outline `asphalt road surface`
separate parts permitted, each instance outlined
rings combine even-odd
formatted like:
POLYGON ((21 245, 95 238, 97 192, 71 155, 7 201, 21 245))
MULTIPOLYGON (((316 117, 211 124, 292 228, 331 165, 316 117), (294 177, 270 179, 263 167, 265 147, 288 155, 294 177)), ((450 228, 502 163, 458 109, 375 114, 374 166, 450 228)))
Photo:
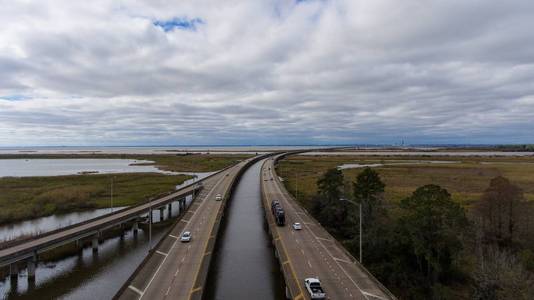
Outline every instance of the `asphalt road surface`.
POLYGON ((294 299, 310 298, 304 284, 304 278, 318 277, 328 299, 393 299, 358 263, 354 261, 324 228, 292 199, 283 186, 274 170, 274 160, 268 159, 262 169, 262 183, 269 205, 265 207, 266 213, 270 213, 270 204, 272 200, 279 200, 285 212, 286 226, 275 226, 293 270, 293 275, 298 283, 300 292, 294 299), (302 230, 296 231, 290 225, 296 222, 302 223, 302 230))
POLYGON ((217 215, 222 206, 223 201, 215 201, 216 194, 227 195, 233 179, 246 162, 242 162, 237 165, 224 171, 210 178, 204 182, 204 188, 182 219, 176 224, 167 237, 162 241, 146 263, 142 267, 128 286, 118 298, 123 299, 188 299, 195 290, 195 281, 201 268, 202 261, 206 255, 206 251, 216 220, 217 215), (190 231, 192 235, 192 241, 186 243, 180 242, 180 237, 183 231, 190 231))

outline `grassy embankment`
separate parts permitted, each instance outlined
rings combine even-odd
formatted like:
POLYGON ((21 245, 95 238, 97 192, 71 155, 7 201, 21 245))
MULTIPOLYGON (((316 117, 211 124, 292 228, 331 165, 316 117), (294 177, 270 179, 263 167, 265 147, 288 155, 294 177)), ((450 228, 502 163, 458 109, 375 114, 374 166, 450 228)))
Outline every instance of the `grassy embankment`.
MULTIPOLYGON (((128 174, 105 174, 17 178, 11 177, 0 178, 0 224, 29 219, 38 217, 87 209, 110 207, 110 188, 112 175, 114 178, 114 206, 126 206, 140 203, 155 195, 173 190, 176 185, 192 177, 183 175, 166 175, 154 173, 130 173, 128 174)), ((150 155, 146 156, 132 155, 100 155, 10 155, 0 156, 0 159, 11 158, 100 158, 115 158, 142 159, 154 161, 154 165, 163 170, 182 172, 201 172, 216 171, 247 157, 247 155, 150 155)))

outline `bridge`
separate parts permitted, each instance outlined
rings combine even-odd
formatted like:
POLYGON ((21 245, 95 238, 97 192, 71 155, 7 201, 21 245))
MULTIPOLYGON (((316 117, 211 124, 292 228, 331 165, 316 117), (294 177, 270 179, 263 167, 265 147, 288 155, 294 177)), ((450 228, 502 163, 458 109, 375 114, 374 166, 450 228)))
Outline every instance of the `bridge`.
POLYGON ((266 161, 262 167, 261 178, 262 198, 270 233, 286 284, 286 297, 292 299, 309 299, 309 295, 304 286, 304 278, 318 277, 329 299, 347 299, 386 300, 397 299, 376 279, 333 237, 312 217, 296 201, 286 190, 275 171, 275 163, 284 155, 279 155, 266 161), (286 226, 277 226, 271 211, 271 200, 278 200, 284 209, 286 221, 286 226), (302 230, 294 231, 290 225, 295 222, 302 224, 302 230))
POLYGON ((169 213, 172 209, 173 202, 178 202, 180 212, 184 212, 186 207, 186 196, 192 195, 193 197, 197 194, 202 191, 204 187, 202 182, 210 182, 221 176, 221 172, 219 172, 187 186, 152 201, 138 205, 125 208, 109 214, 36 236, 30 239, 19 241, 12 243, 0 251, 0 267, 10 266, 10 276, 16 277, 18 273, 20 264, 26 263, 28 276, 28 280, 35 280, 35 271, 38 260, 39 254, 67 244, 74 242, 81 247, 83 240, 90 239, 94 251, 98 252, 99 240, 103 231, 109 229, 118 227, 126 223, 132 223, 132 231, 137 235, 138 225, 144 215, 150 216, 147 221, 152 223, 152 211, 159 210, 161 219, 164 210, 167 205, 169 213))
POLYGON ((207 192, 199 195, 184 217, 173 226, 145 260, 141 264, 117 294, 114 299, 201 299, 205 289, 205 284, 216 240, 223 214, 236 182, 248 166, 265 157, 265 155, 244 161, 214 176, 204 184, 207 192), (179 237, 183 231, 191 231, 193 243, 179 243, 179 237), (220 201, 214 200, 216 194, 221 194, 224 198, 220 201))
POLYGON ((143 215, 152 216, 152 211, 160 209, 160 215, 167 206, 178 200, 181 214, 164 236, 150 251, 147 256, 117 293, 113 299, 202 299, 205 291, 207 277, 222 218, 237 181, 248 167, 259 160, 264 160, 261 172, 261 194, 269 230, 284 279, 287 299, 310 299, 304 287, 304 277, 319 277, 324 287, 329 299, 357 299, 374 300, 397 299, 361 265, 312 217, 299 205, 285 189, 275 171, 275 163, 284 156, 305 151, 296 151, 282 154, 276 153, 263 155, 248 159, 174 192, 147 203, 129 207, 113 213, 38 236, 30 240, 18 242, 0 251, 0 267, 10 265, 11 274, 18 274, 17 265, 23 262, 27 263, 29 281, 35 278, 35 269, 39 254, 68 243, 90 239, 94 251, 98 251, 98 242, 102 231, 131 222, 135 234, 143 215), (270 211, 270 202, 275 199, 281 202, 286 214, 287 226, 277 227, 270 211), (183 231, 192 231, 192 243, 180 243, 179 238, 183 231), (304 228, 297 232, 291 229, 292 222, 300 222, 304 228), (189 195, 195 196, 190 205, 186 208, 185 199, 189 195), (216 194, 224 195, 222 201, 215 201, 216 194))

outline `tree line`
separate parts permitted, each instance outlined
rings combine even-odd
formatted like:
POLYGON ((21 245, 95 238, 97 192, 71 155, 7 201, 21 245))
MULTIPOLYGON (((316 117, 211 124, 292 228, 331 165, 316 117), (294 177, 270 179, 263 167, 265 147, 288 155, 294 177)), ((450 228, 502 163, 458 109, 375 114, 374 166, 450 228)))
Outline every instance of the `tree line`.
POLYGON ((359 239, 360 207, 362 217, 363 265, 383 283, 402 299, 457 299, 462 297, 470 299, 534 299, 533 281, 529 267, 534 270, 534 256, 531 251, 532 247, 526 240, 531 240, 530 207, 524 198, 522 190, 503 177, 494 178, 475 206, 469 211, 453 200, 450 193, 442 187, 432 184, 419 187, 409 196, 397 203, 386 202, 384 198, 385 185, 376 171, 366 167, 353 182, 346 182, 340 169, 328 169, 317 181, 318 193, 312 198, 311 213, 324 227, 343 243, 355 257, 359 257, 359 239))

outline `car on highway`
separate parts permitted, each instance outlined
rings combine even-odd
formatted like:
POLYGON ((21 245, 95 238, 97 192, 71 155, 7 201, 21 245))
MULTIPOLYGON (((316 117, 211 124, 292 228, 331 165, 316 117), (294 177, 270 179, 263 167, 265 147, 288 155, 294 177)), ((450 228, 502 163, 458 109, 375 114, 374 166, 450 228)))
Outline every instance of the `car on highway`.
POLYGON ((221 201, 222 199, 222 195, 221 194, 217 194, 215 197, 216 202, 217 201, 221 201))
POLYGON ((190 231, 186 231, 182 233, 180 240, 182 242, 190 242, 192 238, 191 232, 190 231))
POLYGON ((318 278, 306 278, 305 281, 305 285, 306 289, 310 295, 311 300, 312 299, 324 299, 326 298, 326 294, 322 288, 320 282, 318 278))
POLYGON ((295 223, 293 223, 292 226, 294 230, 301 230, 302 228, 302 227, 301 223, 297 222, 295 223))

